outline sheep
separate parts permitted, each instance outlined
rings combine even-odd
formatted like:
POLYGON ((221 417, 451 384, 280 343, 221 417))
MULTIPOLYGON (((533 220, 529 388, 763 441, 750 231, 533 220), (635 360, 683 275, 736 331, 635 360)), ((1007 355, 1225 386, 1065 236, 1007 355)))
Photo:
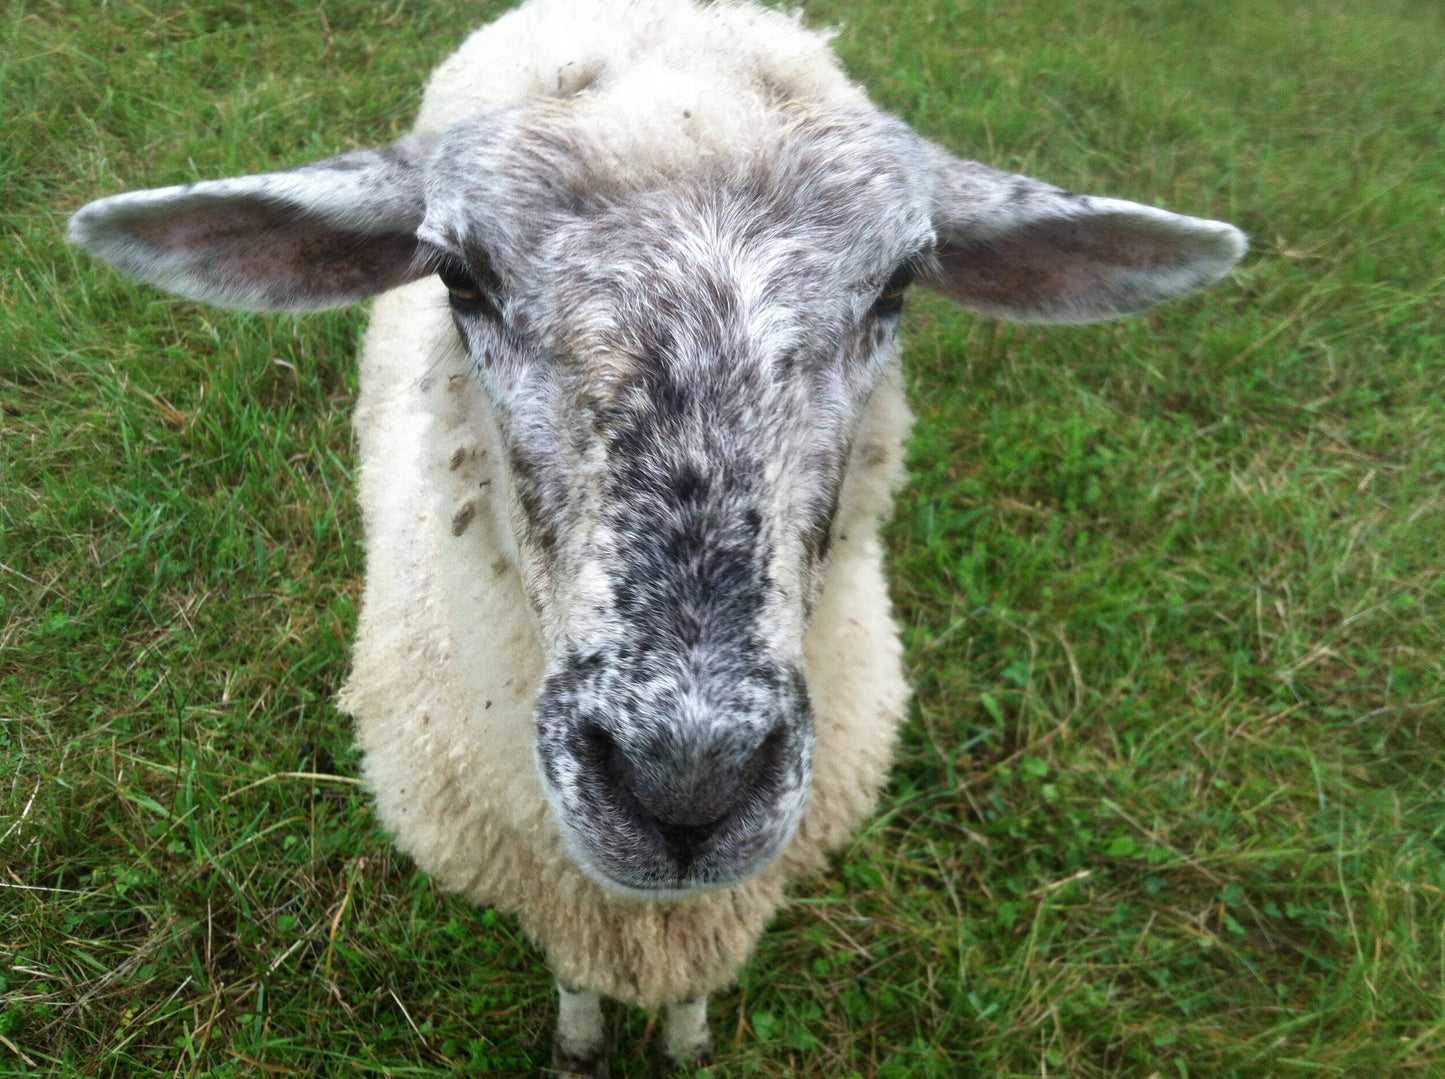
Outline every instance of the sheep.
POLYGON ((979 313, 1030 322, 1077 323, 1126 315, 1217 281, 1245 252, 1237 228, 1115 199, 1082 195, 954 157, 875 108, 835 63, 826 34, 744 0, 531 0, 476 32, 432 74, 414 130, 398 143, 272 173, 116 195, 85 206, 70 221, 70 239, 123 270, 181 295, 245 309, 310 311, 376 298, 363 346, 356 416, 367 571, 351 675, 339 702, 354 718, 368 785, 394 841, 443 887, 512 914, 545 952, 560 993, 553 1068, 595 1076, 608 1072, 599 997, 668 1009, 663 1048, 674 1067, 708 1059, 707 996, 733 981, 792 880, 819 870, 875 807, 910 694, 885 586, 879 532, 902 478, 902 446, 911 426, 894 342, 905 291, 913 281, 979 313))

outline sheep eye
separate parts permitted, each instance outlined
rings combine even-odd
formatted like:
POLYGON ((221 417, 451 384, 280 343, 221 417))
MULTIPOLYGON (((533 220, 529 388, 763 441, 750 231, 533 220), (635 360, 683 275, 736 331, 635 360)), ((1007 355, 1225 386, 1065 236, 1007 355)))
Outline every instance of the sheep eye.
POLYGON ((896 268, 884 286, 873 308, 873 314, 882 317, 890 317, 899 314, 902 310, 905 291, 916 275, 916 266, 911 259, 903 262, 896 268))
POLYGON ((459 260, 447 259, 438 266, 437 274, 454 299, 462 302, 473 303, 480 301, 484 295, 469 270, 459 260))

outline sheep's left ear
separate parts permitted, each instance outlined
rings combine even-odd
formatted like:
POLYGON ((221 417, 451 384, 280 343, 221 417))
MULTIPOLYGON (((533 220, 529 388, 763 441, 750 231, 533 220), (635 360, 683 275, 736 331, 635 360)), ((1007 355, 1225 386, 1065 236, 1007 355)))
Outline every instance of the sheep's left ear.
POLYGON ((937 259, 920 274, 920 283, 969 308, 1010 320, 1045 323, 1082 323, 1133 314, 1162 301, 1208 286, 1227 273, 1248 249, 1244 234, 1228 223, 1183 216, 1133 202, 1070 193, 1037 180, 955 158, 928 145, 934 180, 933 222, 937 239, 937 259))
POLYGON ((279 172, 121 194, 85 205, 69 222, 69 240, 120 269, 169 291, 219 305, 254 310, 318 310, 350 304, 418 277, 415 232, 425 212, 419 148, 406 140, 388 149, 362 151, 279 172))

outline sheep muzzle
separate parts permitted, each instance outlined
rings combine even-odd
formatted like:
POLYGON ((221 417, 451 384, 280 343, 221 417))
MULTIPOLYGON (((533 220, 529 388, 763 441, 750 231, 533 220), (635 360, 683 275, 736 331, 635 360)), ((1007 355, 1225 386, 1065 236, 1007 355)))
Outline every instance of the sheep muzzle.
POLYGON ((790 842, 806 805, 815 741, 812 712, 798 668, 760 672, 701 688, 695 667, 661 692, 636 664, 607 665, 574 658, 544 683, 536 712, 538 765, 563 837, 580 867, 608 890, 645 898, 672 898, 745 880, 770 863, 790 842))

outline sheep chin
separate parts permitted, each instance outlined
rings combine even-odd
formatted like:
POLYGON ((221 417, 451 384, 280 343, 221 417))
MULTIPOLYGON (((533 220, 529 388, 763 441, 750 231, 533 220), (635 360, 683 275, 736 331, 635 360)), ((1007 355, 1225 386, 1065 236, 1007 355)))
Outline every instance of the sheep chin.
MULTIPOLYGON (((731 837, 717 848, 697 857, 683 874, 671 877, 650 872, 657 864, 644 864, 634 876, 626 877, 618 873, 620 859, 600 859, 596 844, 587 839, 585 825, 580 828, 560 811, 559 800, 548 794, 565 848, 579 871, 608 894, 641 902, 675 902, 743 884, 769 868, 792 843, 808 800, 806 787, 785 799, 771 826, 750 828, 744 838, 731 837)), ((636 844, 642 858, 649 858, 643 841, 636 844)))

